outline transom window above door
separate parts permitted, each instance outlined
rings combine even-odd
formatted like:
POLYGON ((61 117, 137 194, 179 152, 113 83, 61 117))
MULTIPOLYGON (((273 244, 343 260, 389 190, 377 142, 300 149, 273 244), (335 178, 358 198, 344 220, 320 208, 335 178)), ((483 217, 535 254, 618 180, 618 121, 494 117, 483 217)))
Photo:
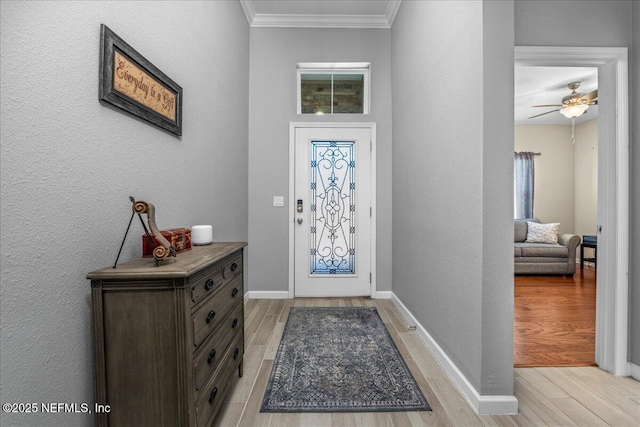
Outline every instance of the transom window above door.
POLYGON ((297 68, 297 113, 322 115, 327 114, 369 114, 369 100, 370 84, 369 79, 370 63, 298 63, 297 68))

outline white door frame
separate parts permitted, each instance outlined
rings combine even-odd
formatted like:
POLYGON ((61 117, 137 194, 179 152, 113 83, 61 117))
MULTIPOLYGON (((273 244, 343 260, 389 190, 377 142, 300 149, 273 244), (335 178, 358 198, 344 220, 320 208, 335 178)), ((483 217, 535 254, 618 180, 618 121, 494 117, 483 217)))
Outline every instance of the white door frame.
POLYGON ((371 138, 371 177, 370 188, 371 194, 370 201, 372 210, 371 213, 371 227, 370 231, 371 241, 371 252, 370 256, 371 274, 371 278, 370 297, 376 297, 376 245, 376 123, 372 122, 290 122, 289 158, 289 246, 289 273, 288 298, 294 298, 295 274, 295 227, 295 207, 292 202, 295 198, 295 136, 297 128, 365 128, 370 130, 371 138))
POLYGON ((606 148, 599 153, 599 183, 606 182, 607 209, 599 209, 598 224, 603 227, 604 235, 599 232, 604 248, 599 253, 606 254, 602 263, 598 256, 597 275, 598 282, 596 308, 596 363, 603 369, 619 376, 631 375, 631 365, 628 359, 628 296, 629 248, 629 154, 628 58, 627 47, 561 47, 515 46, 515 65, 532 66, 569 66, 598 67, 599 85, 607 86, 615 97, 610 106, 599 104, 599 115, 598 119, 599 137, 615 143, 606 144, 606 148))

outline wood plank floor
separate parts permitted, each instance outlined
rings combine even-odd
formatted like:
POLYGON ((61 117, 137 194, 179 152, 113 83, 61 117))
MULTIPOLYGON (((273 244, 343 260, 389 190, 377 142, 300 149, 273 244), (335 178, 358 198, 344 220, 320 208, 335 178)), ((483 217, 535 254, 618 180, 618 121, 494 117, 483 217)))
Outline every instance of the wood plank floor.
POLYGON ((513 416, 481 416, 477 415, 415 332, 409 330, 401 315, 390 300, 373 300, 366 298, 322 299, 269 300, 247 300, 245 308, 245 357, 243 378, 234 377, 220 412, 214 422, 215 426, 270 426, 274 427, 319 426, 364 426, 368 427, 439 426, 637 426, 640 418, 640 383, 630 378, 614 377, 594 367, 570 368, 531 368, 515 370, 515 394, 520 403, 520 414, 513 416), (285 414, 261 414, 259 409, 288 314, 290 306, 375 306, 433 410, 428 412, 285 414))
POLYGON ((514 367, 595 366, 595 324, 596 302, 596 277, 594 268, 586 265, 584 270, 578 269, 574 276, 515 276, 514 305, 514 367))

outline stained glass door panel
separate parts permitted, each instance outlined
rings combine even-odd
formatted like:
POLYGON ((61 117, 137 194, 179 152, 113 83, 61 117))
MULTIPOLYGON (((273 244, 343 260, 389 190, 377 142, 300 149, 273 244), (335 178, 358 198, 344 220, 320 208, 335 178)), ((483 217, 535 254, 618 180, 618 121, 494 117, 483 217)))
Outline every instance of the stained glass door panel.
POLYGON ((356 185, 356 165, 354 145, 356 141, 315 141, 311 140, 310 180, 310 258, 310 274, 354 274, 356 267, 356 185))
POLYGON ((370 295, 371 285, 371 235, 372 223, 370 214, 371 200, 371 128, 323 127, 296 128, 294 144, 295 157, 294 200, 292 207, 294 211, 294 295, 299 296, 343 296, 370 295))

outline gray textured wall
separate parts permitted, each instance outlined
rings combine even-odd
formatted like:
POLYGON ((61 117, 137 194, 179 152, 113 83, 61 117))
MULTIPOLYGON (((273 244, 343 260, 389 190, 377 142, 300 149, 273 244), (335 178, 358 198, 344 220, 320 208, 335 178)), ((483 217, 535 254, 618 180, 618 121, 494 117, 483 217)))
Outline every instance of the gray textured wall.
POLYGON ((632 67, 630 75, 630 82, 632 90, 630 99, 632 100, 631 121, 632 125, 631 132, 631 205, 631 246, 630 269, 630 328, 629 332, 630 354, 630 361, 636 365, 640 366, 640 234, 640 169, 637 165, 640 165, 640 106, 636 100, 640 100, 640 80, 638 76, 640 71, 640 3, 636 2, 633 5, 633 47, 630 53, 632 67))
POLYGON ((513 111, 513 34, 513 3, 504 1, 484 5, 480 2, 403 2, 392 29, 393 153, 393 250, 394 292, 449 356, 479 393, 490 395, 511 395, 513 390, 513 348, 512 207, 509 202, 512 191, 513 111))
POLYGON ((514 81, 514 5, 512 1, 483 1, 483 120, 482 245, 482 379, 480 395, 509 395, 513 394, 513 305, 514 297, 513 274, 513 197, 514 99, 513 95, 514 81))
POLYGON ((575 46, 598 47, 630 46, 631 28, 631 1, 603 0, 557 0, 549 1, 527 0, 515 0, 515 44, 522 46, 575 46))
POLYGON ((391 137, 390 30, 379 29, 297 29, 251 28, 249 164, 249 254, 251 260, 248 271, 249 291, 288 291, 288 221, 291 202, 288 198, 289 180, 289 122, 335 121, 346 122, 377 122, 377 291, 391 291, 391 137), (329 115, 321 116, 296 114, 296 65, 300 62, 371 62, 371 109, 369 115, 329 115), (277 195, 285 197, 285 207, 272 207, 272 198, 277 195))
POLYGON ((563 1, 545 2, 519 0, 515 1, 516 45, 629 47, 629 70, 630 92, 629 103, 631 110, 631 145, 630 241, 630 299, 629 304, 630 320, 629 337, 631 361, 640 365, 640 264, 637 260, 640 252, 640 176, 635 166, 640 163, 638 142, 639 126, 637 101, 638 89, 638 45, 639 3, 632 1, 563 1))
MULTIPOLYGON (((248 95, 249 28, 239 2, 225 2, 4 2, 0 3, 1 59, 0 63, 1 119, 1 369, 0 402, 94 402, 90 294, 86 272, 113 264, 130 216, 129 195, 156 204, 158 225, 163 229, 205 223, 213 224, 215 240, 247 240, 248 95), (178 137, 98 102, 99 30, 103 22, 184 88, 184 136, 178 137)), ((80 414, 18 415, 1 413, 0 425, 91 425, 94 417, 80 414)), ((141 225, 134 221, 120 261, 141 256, 141 225)))

